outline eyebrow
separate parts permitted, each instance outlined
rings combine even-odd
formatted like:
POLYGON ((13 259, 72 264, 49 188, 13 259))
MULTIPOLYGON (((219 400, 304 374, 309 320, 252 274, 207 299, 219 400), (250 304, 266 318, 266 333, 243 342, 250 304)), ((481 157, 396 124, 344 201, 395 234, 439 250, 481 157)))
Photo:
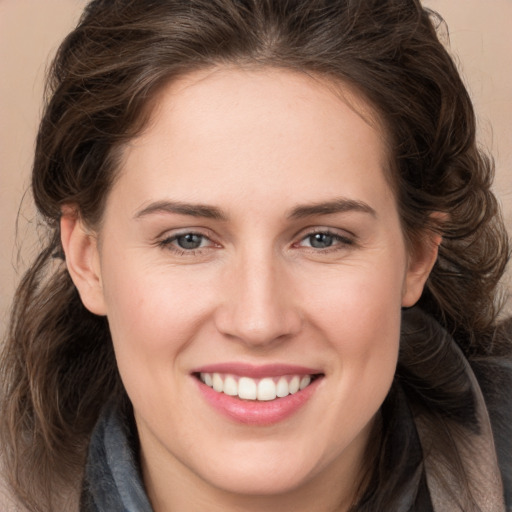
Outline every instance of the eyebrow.
MULTIPOLYGON (((158 213, 166 213, 177 214, 223 221, 227 221, 228 217, 222 210, 217 207, 204 204, 187 203, 174 201, 163 200, 154 202, 145 207, 134 215, 135 219, 158 213)), ((337 198, 333 200, 297 206, 288 213, 287 218, 292 219, 301 219, 312 216, 325 215, 355 211, 369 214, 374 217, 378 217, 376 211, 366 203, 361 201, 344 198, 337 198)))
POLYGON ((376 211, 368 204, 362 201, 343 198, 338 198, 330 201, 315 203, 308 205, 298 206, 291 210, 288 216, 291 219, 301 219, 307 217, 319 215, 327 215, 355 211, 369 214, 374 217, 378 217, 376 211))
POLYGON ((151 214, 160 213, 170 213, 211 219, 216 220, 226 221, 227 217, 219 208, 212 206, 201 204, 196 204, 164 200, 162 201, 157 201, 150 204, 135 214, 134 218, 138 219, 151 214))

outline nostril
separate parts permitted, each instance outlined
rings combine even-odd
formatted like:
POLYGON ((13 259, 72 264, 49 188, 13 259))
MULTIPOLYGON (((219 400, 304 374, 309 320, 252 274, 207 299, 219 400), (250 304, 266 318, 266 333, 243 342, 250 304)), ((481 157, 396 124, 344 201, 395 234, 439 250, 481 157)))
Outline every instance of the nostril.
POLYGON ((216 323, 217 329, 225 336, 232 339, 236 339, 250 346, 254 347, 272 345, 289 339, 300 332, 302 323, 299 317, 293 318, 295 313, 283 311, 278 308, 266 311, 253 309, 245 313, 240 306, 236 306, 230 311, 224 311, 217 316, 216 323))

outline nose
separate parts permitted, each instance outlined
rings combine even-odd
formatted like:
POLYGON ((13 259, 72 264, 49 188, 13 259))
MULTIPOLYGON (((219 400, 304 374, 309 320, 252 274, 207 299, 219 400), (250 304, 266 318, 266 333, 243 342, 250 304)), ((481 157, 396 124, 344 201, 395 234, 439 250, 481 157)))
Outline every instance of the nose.
POLYGON ((296 304, 292 277, 286 267, 286 262, 280 260, 269 251, 265 254, 261 250, 258 255, 254 253, 238 258, 227 273, 223 287, 222 302, 216 312, 216 328, 224 335, 238 340, 252 347, 265 347, 293 336, 301 330, 302 320, 298 304, 296 304))

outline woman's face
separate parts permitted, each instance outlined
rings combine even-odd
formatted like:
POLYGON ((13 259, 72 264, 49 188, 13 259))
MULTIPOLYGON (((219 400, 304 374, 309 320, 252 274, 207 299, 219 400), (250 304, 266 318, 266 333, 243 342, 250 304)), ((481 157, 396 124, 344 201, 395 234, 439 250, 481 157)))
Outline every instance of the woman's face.
POLYGON ((86 306, 108 317, 120 373, 133 405, 141 443, 144 472, 150 487, 160 479, 185 479, 203 487, 243 494, 279 494, 329 480, 353 479, 358 475, 373 420, 391 385, 397 360, 401 305, 412 305, 419 296, 434 255, 409 257, 405 246, 395 199, 386 178, 388 157, 380 128, 367 123, 358 112, 371 112, 358 97, 342 86, 343 97, 321 82, 299 74, 275 70, 246 71, 224 68, 191 74, 162 91, 148 129, 125 149, 120 175, 109 196, 97 246, 87 244, 88 288, 75 276, 86 306))

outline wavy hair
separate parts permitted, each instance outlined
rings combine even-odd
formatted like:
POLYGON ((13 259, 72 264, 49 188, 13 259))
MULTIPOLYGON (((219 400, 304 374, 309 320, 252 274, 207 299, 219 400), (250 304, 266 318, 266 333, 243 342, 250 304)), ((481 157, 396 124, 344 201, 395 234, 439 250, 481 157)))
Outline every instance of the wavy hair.
POLYGON ((439 256, 420 300, 420 307, 438 320, 454 337, 467 356, 491 353, 497 309, 497 286, 508 257, 508 240, 491 186, 493 162, 478 149, 475 138, 475 118, 471 101, 450 55, 436 37, 437 16, 422 7, 419 0, 94 0, 87 6, 79 22, 60 47, 48 76, 47 102, 38 133, 32 177, 32 196, 49 233, 41 252, 21 282, 16 295, 0 368, 3 377, 0 431, 6 472, 17 496, 32 511, 55 510, 56 489, 76 482, 84 465, 85 446, 102 407, 113 396, 126 400, 116 368, 107 319, 93 315, 83 306, 62 259, 59 226, 62 205, 75 204, 82 219, 94 228, 101 220, 105 200, 115 180, 123 145, 145 128, 156 93, 165 84, 189 72, 217 65, 268 66, 312 74, 354 87, 376 111, 391 141, 392 181, 406 238, 413 241, 431 228, 443 235, 439 256), (432 212, 443 212, 443 223, 436 222, 432 212))

